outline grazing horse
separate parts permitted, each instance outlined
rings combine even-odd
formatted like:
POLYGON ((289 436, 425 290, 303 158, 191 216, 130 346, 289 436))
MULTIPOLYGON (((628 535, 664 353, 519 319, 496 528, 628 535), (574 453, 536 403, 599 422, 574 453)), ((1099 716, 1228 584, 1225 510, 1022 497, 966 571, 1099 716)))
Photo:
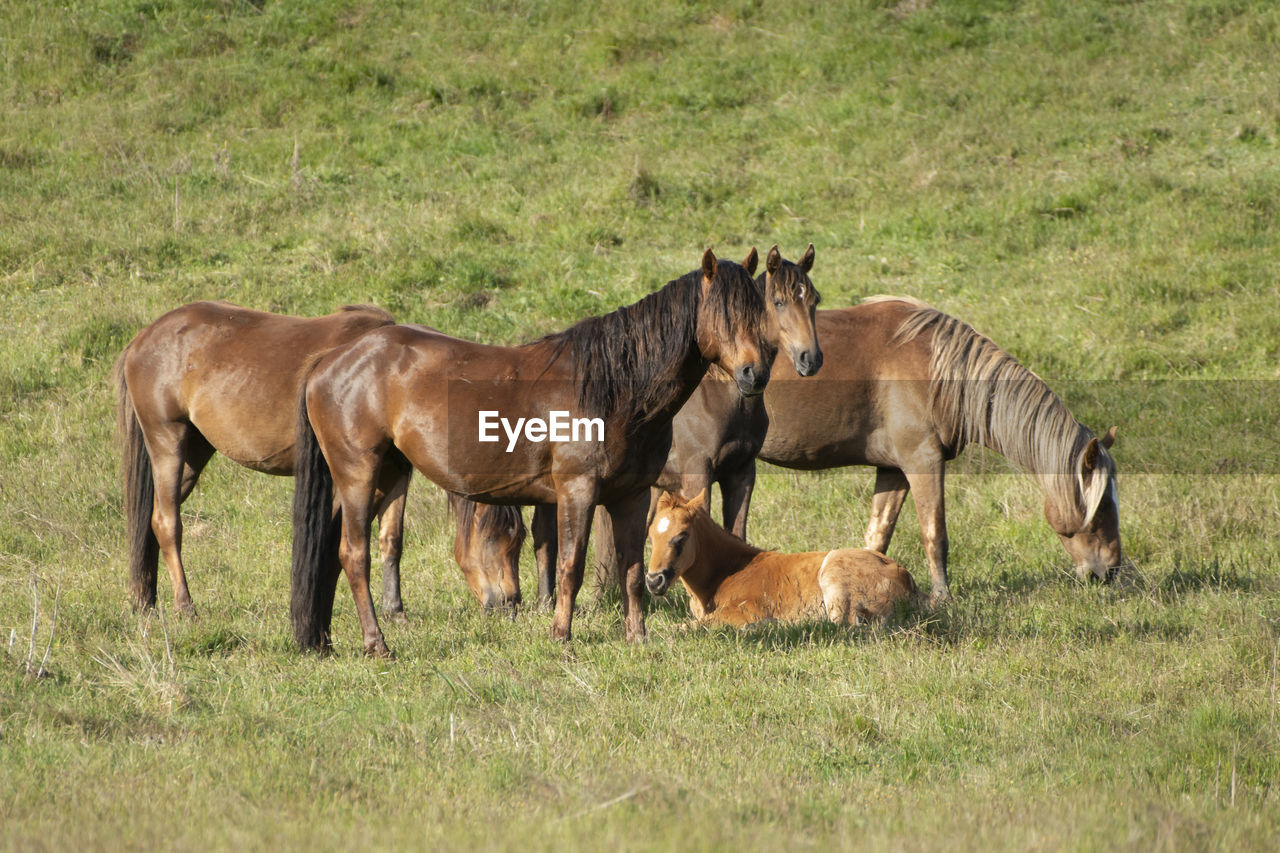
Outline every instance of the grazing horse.
POLYGON ((485 610, 521 604, 518 567, 520 552, 526 537, 526 529, 518 506, 481 504, 448 492, 450 505, 457 521, 453 553, 470 589, 485 610))
POLYGON ((680 579, 688 590, 693 614, 701 623, 741 626, 767 619, 796 620, 824 617, 839 624, 856 624, 888 615, 899 601, 915 600, 919 593, 909 572, 880 553, 862 548, 787 554, 755 548, 718 525, 707 512, 707 489, 688 502, 665 491, 658 500, 649 533, 652 545, 651 568, 645 579, 649 592, 662 596, 676 577, 680 579))
MULTIPOLYGON (((1079 578, 1111 579, 1122 560, 1114 460, 1108 452, 1115 440, 1115 426, 1099 439, 1076 419, 1041 379, 969 324, 910 298, 875 297, 858 306, 818 312, 817 326, 829 363, 818 381, 798 381, 797 374, 780 365, 762 401, 728 404, 715 394, 695 395, 677 417, 672 455, 684 470, 698 470, 692 459, 715 459, 718 447, 699 443, 699 436, 735 431, 742 446, 759 446, 759 458, 783 467, 811 471, 859 464, 876 466, 875 492, 864 544, 871 550, 886 552, 907 493, 913 490, 936 602, 948 597, 947 569, 948 551, 944 498, 944 464, 972 443, 1000 452, 1039 483, 1045 495, 1045 516, 1074 562, 1079 578), (760 403, 767 411, 767 435, 761 428, 760 403)), ((740 467, 715 472, 724 494, 726 526, 745 539, 745 511, 728 509, 748 505, 755 464, 745 452, 740 467)))
MULTIPOLYGON (((181 554, 182 530, 180 508, 215 451, 254 471, 278 475, 293 475, 295 421, 293 403, 307 369, 322 353, 394 321, 388 313, 370 306, 346 306, 334 314, 314 319, 265 313, 221 302, 197 302, 170 311, 137 334, 116 362, 117 420, 122 442, 132 598, 136 606, 147 610, 156 603, 158 551, 163 553, 178 611, 193 612, 181 554)), ((497 594, 514 568, 501 549, 486 553, 481 543, 505 541, 514 510, 496 508, 480 512, 460 507, 456 552, 469 585, 483 604, 502 603, 497 594)), ((384 608, 395 616, 403 615, 399 572, 405 496, 409 481, 408 472, 380 484, 380 550, 383 558, 384 608)))
POLYGON ((573 604, 581 582, 592 509, 601 503, 613 517, 628 640, 644 639, 643 588, 644 507, 671 445, 671 419, 714 362, 732 374, 743 395, 763 393, 775 352, 766 339, 768 319, 762 295, 751 278, 757 259, 754 248, 742 266, 705 253, 700 267, 634 304, 520 347, 488 346, 455 339, 417 326, 379 328, 321 358, 305 382, 298 404, 298 475, 295 485, 292 611, 295 635, 303 649, 328 649, 338 564, 351 585, 366 654, 389 655, 368 590, 368 529, 380 471, 416 469, 448 491, 488 504, 557 504, 558 592, 551 634, 570 639, 573 604), (557 415, 565 432, 556 439, 557 415))

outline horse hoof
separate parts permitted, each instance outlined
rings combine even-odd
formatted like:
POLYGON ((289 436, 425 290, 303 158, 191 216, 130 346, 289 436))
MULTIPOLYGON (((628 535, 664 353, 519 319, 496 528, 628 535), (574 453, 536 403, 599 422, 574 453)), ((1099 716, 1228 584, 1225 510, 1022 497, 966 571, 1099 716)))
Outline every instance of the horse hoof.
POLYGON ((395 654, 386 646, 385 642, 380 641, 376 643, 365 647, 365 653, 367 656, 383 660, 394 661, 396 658, 395 654))
POLYGON ((929 606, 935 608, 942 606, 949 602, 951 598, 950 592, 944 589, 936 591, 929 597, 929 606))
POLYGON ((406 625, 408 621, 405 611, 401 608, 384 610, 384 619, 388 621, 406 625))
POLYGON ((195 622, 199 620, 199 615, 197 610, 193 604, 189 603, 177 606, 176 611, 178 616, 183 619, 195 622))

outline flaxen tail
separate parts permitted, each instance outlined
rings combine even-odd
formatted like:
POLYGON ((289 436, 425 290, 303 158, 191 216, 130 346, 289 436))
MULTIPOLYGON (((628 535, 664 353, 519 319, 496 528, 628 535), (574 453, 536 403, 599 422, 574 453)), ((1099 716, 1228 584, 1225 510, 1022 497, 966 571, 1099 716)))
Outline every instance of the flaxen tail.
POLYGON ((306 385, 304 381, 299 397, 297 410, 291 594, 291 615, 295 637, 302 650, 327 651, 331 646, 330 629, 337 577, 339 520, 333 506, 333 484, 331 472, 320 448, 308 415, 306 401, 306 385))
POLYGON ((154 607, 157 599, 158 543, 152 527, 155 488, 151 461, 125 378, 124 363, 129 351, 127 346, 112 368, 117 397, 117 431, 122 447, 122 469, 129 558, 129 571, 131 595, 135 607, 143 609, 154 607))

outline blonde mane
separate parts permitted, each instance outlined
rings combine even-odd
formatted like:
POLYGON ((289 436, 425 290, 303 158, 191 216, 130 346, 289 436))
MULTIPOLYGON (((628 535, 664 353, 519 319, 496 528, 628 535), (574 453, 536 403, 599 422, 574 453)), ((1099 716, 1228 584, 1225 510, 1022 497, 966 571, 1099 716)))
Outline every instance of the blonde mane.
POLYGON ((1080 520, 1080 528, 1089 525, 1116 470, 1109 454, 1100 446, 1096 466, 1103 475, 1086 478, 1081 456, 1095 435, 1073 417, 1060 398, 1037 375, 966 322, 911 298, 876 296, 863 302, 899 301, 913 308, 892 337, 894 343, 903 344, 931 330, 930 393, 932 409, 945 435, 949 432, 957 452, 969 443, 979 444, 1001 453, 1038 482, 1051 501, 1080 520))

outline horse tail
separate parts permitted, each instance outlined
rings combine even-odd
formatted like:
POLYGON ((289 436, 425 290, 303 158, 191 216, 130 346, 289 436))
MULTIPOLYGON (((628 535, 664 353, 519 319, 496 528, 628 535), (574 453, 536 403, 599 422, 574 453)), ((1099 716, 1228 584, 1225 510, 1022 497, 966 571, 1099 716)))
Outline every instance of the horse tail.
POLYGON ((151 460, 127 383, 124 366, 131 348, 127 347, 114 364, 112 373, 117 399, 116 411, 117 434, 121 442, 124 503, 129 554, 129 572, 131 595, 135 607, 142 609, 154 608, 157 598, 157 582, 159 547, 152 525, 155 489, 151 460))
POLYGON ((296 640, 302 649, 324 651, 331 646, 330 630, 336 583, 337 539, 340 518, 333 505, 333 478, 309 418, 306 400, 307 381, 303 381, 297 404, 291 586, 291 618, 296 640))

